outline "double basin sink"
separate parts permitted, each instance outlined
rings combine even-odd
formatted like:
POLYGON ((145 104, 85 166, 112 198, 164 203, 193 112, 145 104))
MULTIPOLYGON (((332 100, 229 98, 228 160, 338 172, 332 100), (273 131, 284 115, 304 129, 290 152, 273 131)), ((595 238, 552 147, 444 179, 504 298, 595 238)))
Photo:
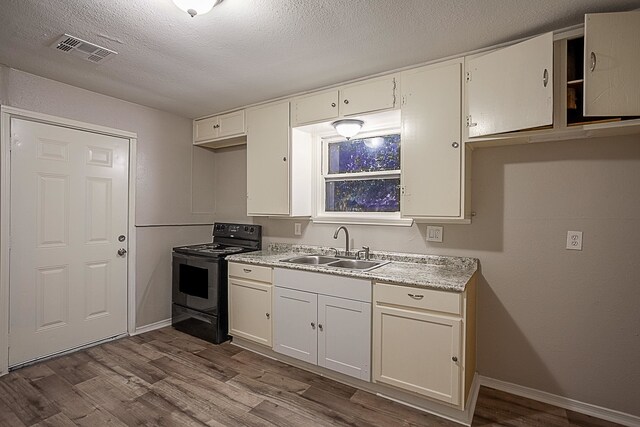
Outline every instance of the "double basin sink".
POLYGON ((389 261, 377 260, 370 260, 348 259, 323 255, 313 254, 311 255, 305 255, 281 260, 281 262, 287 262, 296 264, 315 265, 324 265, 330 267, 362 271, 369 271, 389 263, 389 261))

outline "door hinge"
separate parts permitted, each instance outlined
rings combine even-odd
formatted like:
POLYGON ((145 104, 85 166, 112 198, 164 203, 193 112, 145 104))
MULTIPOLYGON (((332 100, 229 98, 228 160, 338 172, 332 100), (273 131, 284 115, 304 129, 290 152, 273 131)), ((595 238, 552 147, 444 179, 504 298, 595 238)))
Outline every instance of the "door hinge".
POLYGON ((467 115, 466 118, 466 126, 469 127, 473 127, 477 126, 477 123, 473 123, 472 121, 472 117, 471 115, 467 115))
POLYGON ((471 73, 472 72, 468 71, 465 73, 466 79, 466 81, 467 83, 471 81, 472 77, 471 78, 471 73))
POLYGON ((402 96, 402 100, 401 101, 402 105, 406 105, 406 96, 402 96))

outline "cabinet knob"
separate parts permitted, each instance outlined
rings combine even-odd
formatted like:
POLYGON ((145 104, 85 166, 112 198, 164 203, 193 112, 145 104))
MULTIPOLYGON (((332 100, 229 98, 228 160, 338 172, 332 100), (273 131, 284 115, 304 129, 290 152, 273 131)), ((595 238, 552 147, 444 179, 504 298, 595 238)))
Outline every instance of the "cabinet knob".
POLYGON ((283 161, 286 162, 287 160, 287 158, 285 157, 283 157, 283 161))
POLYGON ((549 74, 547 69, 544 69, 543 74, 543 86, 546 87, 547 87, 549 79, 549 74))
POLYGON ((311 322, 311 327, 314 331, 316 327, 316 326, 314 322, 311 322))
POLYGON ((323 331, 323 326, 322 324, 318 324, 318 329, 321 331, 323 331))
POLYGON ((344 102, 344 104, 349 104, 349 100, 347 99, 345 99, 344 102))
POLYGON ((459 147, 459 143, 457 142, 453 142, 452 145, 453 148, 457 148, 459 147))
POLYGON ((336 107, 336 103, 331 103, 331 107, 336 107))
POLYGON ((453 356, 452 359, 453 362, 457 362, 458 360, 459 359, 455 356, 453 356))
POLYGON ((594 52, 591 52, 590 55, 590 70, 592 73, 595 69, 597 60, 596 55, 594 52))
POLYGON ((269 319, 270 319, 270 313, 266 313, 266 318, 269 319))

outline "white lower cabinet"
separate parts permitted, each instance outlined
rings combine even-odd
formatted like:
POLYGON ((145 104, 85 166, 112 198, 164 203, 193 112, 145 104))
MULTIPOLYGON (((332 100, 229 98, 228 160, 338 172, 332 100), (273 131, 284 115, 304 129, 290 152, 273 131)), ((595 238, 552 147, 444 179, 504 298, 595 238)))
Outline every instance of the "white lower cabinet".
POLYGON ((373 329, 373 382, 389 385, 450 404, 464 406, 475 371, 475 292, 474 283, 469 284, 469 290, 462 294, 408 288, 401 286, 375 283, 374 288, 373 329))
POLYGON ((270 347, 272 346, 272 297, 271 268, 234 263, 229 263, 228 296, 229 335, 246 339, 270 347))
POLYGON ((370 381, 371 316, 370 291, 371 285, 369 281, 292 270, 274 269, 275 290, 274 295, 274 351, 297 359, 367 381, 370 381))

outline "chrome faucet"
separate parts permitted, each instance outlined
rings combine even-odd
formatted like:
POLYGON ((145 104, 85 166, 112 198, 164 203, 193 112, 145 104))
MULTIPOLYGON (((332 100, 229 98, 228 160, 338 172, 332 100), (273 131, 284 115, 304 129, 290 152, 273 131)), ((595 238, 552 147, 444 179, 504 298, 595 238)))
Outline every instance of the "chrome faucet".
POLYGON ((336 239, 338 238, 338 233, 339 235, 340 230, 344 230, 345 234, 346 243, 345 246, 345 254, 348 256, 350 252, 349 234, 348 229, 344 226, 340 226, 335 232, 333 238, 336 239))

